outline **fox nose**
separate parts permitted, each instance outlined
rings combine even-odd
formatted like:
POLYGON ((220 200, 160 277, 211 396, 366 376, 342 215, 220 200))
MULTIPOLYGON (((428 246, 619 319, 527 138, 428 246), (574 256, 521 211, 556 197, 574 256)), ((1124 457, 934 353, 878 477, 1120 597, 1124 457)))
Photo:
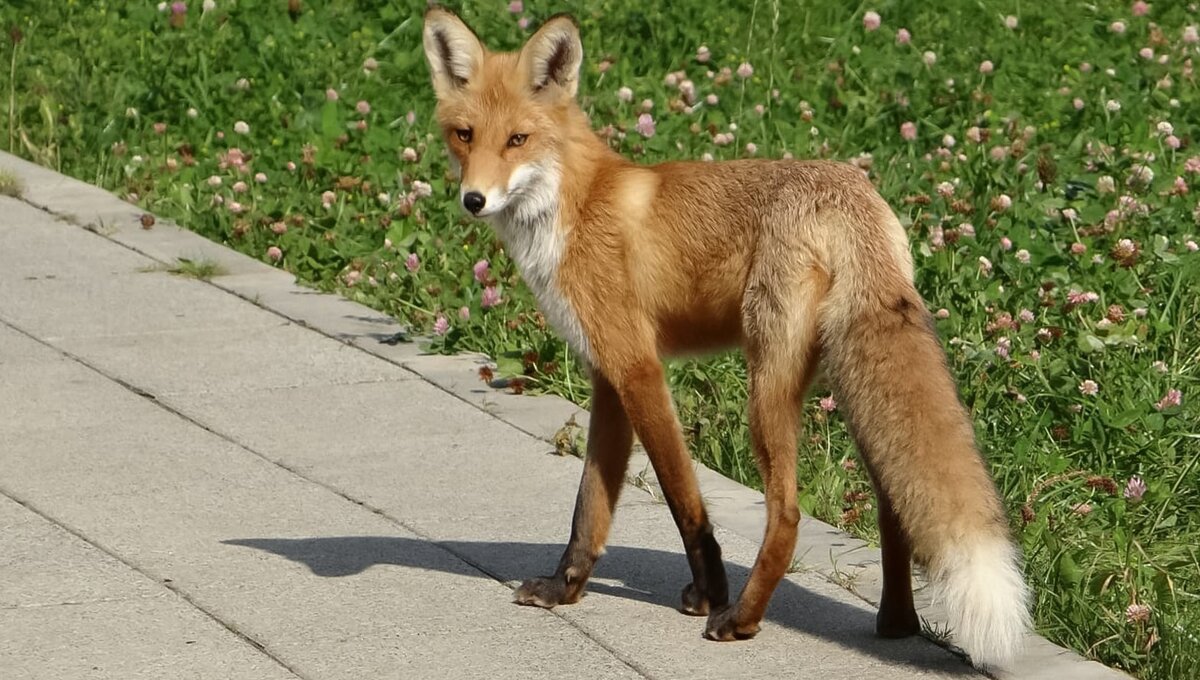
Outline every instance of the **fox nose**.
POLYGON ((477 191, 472 191, 465 194, 462 199, 464 207, 473 214, 478 214, 483 208, 485 204, 485 196, 477 191))

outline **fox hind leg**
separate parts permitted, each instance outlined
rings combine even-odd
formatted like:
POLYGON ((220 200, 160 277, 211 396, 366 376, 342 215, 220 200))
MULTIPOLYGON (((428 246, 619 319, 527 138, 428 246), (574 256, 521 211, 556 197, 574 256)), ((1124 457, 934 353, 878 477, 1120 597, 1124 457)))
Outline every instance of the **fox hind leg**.
POLYGON ((876 623, 876 633, 883 638, 900 638, 920 634, 920 621, 915 611, 912 584, 912 547, 910 539, 903 527, 892 500, 882 482, 878 455, 882 453, 855 423, 847 422, 849 428, 868 470, 877 499, 882 559, 883 587, 876 623))
POLYGON ((883 590, 876 625, 876 633, 883 638, 899 638, 920 634, 920 621, 915 611, 913 598, 911 568, 912 554, 910 542, 901 525, 898 516, 880 485, 876 482, 875 486, 879 509, 878 515, 881 539, 883 578, 883 590))
POLYGON ((800 406, 819 361, 820 349, 817 319, 817 306, 827 286, 827 279, 815 269, 803 277, 796 294, 781 298, 775 291, 786 288, 780 285, 752 288, 745 305, 746 351, 750 380, 749 416, 752 444, 764 483, 768 516, 764 539, 748 581, 736 603, 709 616, 705 636, 715 640, 746 639, 756 634, 770 598, 792 561, 800 516, 796 495, 796 444, 800 406))

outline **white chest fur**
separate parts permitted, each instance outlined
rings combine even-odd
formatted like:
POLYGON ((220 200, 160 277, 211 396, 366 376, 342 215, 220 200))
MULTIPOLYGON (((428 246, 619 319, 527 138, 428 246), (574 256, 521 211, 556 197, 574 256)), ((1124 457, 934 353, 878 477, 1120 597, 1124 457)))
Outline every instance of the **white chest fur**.
POLYGON ((514 202, 491 220, 509 255, 516 262, 524 280, 536 297, 541 311, 548 321, 567 342, 573 351, 591 361, 591 348, 574 308, 563 293, 558 278, 566 242, 566 235, 559 224, 558 195, 560 177, 558 167, 546 168, 521 168, 510 183, 510 192, 520 194, 514 202))

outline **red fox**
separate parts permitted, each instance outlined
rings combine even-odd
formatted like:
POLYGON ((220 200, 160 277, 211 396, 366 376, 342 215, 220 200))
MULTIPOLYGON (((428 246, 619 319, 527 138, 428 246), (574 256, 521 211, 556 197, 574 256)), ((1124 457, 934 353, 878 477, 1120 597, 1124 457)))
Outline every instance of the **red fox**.
POLYGON ((493 227, 553 326, 590 366, 594 392, 586 458, 568 545, 553 576, 527 580, 514 592, 517 603, 547 607, 578 602, 606 540, 635 434, 645 447, 682 538, 692 577, 682 592, 682 612, 707 618, 705 636, 714 640, 748 639, 757 633, 770 597, 793 559, 799 515, 796 479, 797 429, 802 400, 820 362, 824 367, 877 492, 885 584, 875 629, 881 637, 902 637, 921 632, 912 596, 911 561, 923 566, 950 618, 956 641, 978 666, 1003 664, 1017 654, 1029 625, 1028 593, 1000 497, 975 445, 972 423, 961 404, 925 304, 915 288, 908 240, 895 214, 858 169, 840 163, 762 160, 636 164, 620 156, 594 133, 576 99, 583 50, 576 22, 564 14, 547 20, 517 53, 491 53, 463 20, 436 6, 425 14, 423 40, 452 167, 461 175, 461 205, 493 227), (730 604, 725 570, 664 377, 661 357, 740 345, 748 364, 752 444, 765 486, 767 526, 758 558, 739 598, 730 604))

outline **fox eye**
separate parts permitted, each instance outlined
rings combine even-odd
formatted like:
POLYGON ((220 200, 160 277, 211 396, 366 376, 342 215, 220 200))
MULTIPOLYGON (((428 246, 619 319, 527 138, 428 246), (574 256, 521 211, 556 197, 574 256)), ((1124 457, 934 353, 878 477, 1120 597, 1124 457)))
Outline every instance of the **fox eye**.
POLYGON ((510 136, 507 142, 507 146, 510 148, 518 147, 523 145, 527 139, 528 135, 526 134, 517 133, 510 136))
POLYGON ((468 128, 463 128, 461 129, 456 129, 455 132, 456 135, 459 140, 465 143, 469 143, 472 141, 473 133, 472 129, 468 128))

